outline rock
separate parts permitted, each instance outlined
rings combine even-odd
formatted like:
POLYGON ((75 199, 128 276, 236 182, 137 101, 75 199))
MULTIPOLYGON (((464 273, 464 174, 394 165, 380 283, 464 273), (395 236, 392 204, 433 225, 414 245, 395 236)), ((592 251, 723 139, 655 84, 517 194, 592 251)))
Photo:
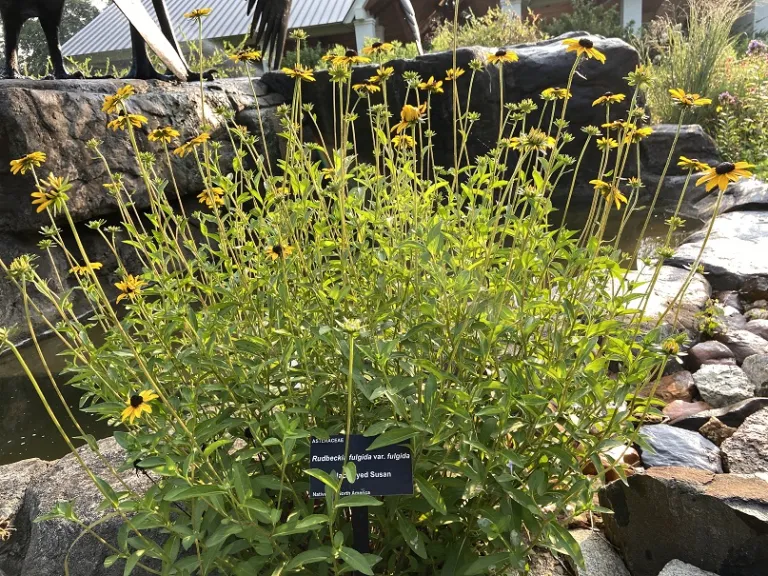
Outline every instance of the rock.
POLYGON ((736 366, 712 364, 702 366, 693 376, 696 387, 702 399, 714 407, 723 407, 753 397, 755 387, 740 368, 736 366))
POLYGON ((698 370, 703 364, 722 364, 735 363, 733 352, 724 344, 710 339, 709 341, 701 342, 690 348, 688 352, 688 362, 692 370, 698 370))
POLYGON ((696 414, 711 409, 710 405, 703 401, 687 402, 680 400, 675 400, 663 408, 662 413, 671 420, 675 420, 696 414))
POLYGON ((726 426, 721 421, 713 417, 699 429, 699 433, 717 446, 721 446, 724 441, 732 436, 736 432, 737 428, 726 426))
MULTIPOLYGON (((707 278, 715 290, 725 290, 736 289, 752 279, 760 277, 768 277, 768 258, 765 257, 768 252, 768 211, 750 211, 748 212, 733 212, 720 215, 716 218, 711 234, 704 250, 701 262, 707 274, 707 278)), ((674 255, 667 263, 684 267, 692 265, 700 252, 706 233, 706 229, 692 234, 676 251, 674 255)), ((743 298, 748 301, 759 299, 751 296, 743 298)), ((745 297, 745 292, 739 291, 745 297)))
MULTIPOLYGON (((749 310, 745 313, 745 319, 748 321, 761 320, 768 321, 768 308, 763 307, 761 308, 753 308, 749 310)), ((764 335, 760 337, 766 338, 764 335)))
MULTIPOLYGON (((98 510, 102 497, 73 455, 68 455, 45 469, 26 489, 23 504, 16 518, 16 530, 0 550, 0 566, 15 576, 61 576, 64 572, 65 556, 69 553, 70 575, 75 576, 110 576, 123 574, 123 562, 118 562, 109 569, 103 568, 103 561, 111 552, 90 534, 76 540, 82 531, 74 524, 60 520, 33 522, 37 517, 52 510, 58 501, 72 501, 74 511, 87 525, 104 516, 98 510), (5 552, 7 546, 10 553, 5 552)), ((123 451, 112 438, 99 442, 101 454, 116 468, 124 463, 123 451)), ((111 478, 106 466, 85 445, 77 451, 95 474, 107 480, 111 478)), ((117 517, 98 525, 96 532, 107 541, 116 544, 117 532, 121 522, 117 517)), ((151 484, 146 478, 138 476, 131 471, 122 475, 123 480, 132 490, 143 491, 151 484)))
POLYGON ((529 576, 570 576, 569 572, 558 559, 553 556, 551 552, 547 550, 535 549, 529 559, 529 563, 530 567, 529 576))
POLYGON ((746 311, 748 312, 752 310, 758 309, 766 309, 768 306, 768 302, 764 299, 760 299, 762 300, 758 300, 748 303, 745 307, 746 311))
POLYGON ((759 300, 768 300, 768 277, 764 276, 756 276, 750 278, 743 283, 739 289, 739 293, 743 299, 749 302, 753 302, 759 300))
POLYGON ((654 396, 661 399, 667 403, 677 400, 682 400, 688 402, 692 400, 694 391, 695 391, 693 378, 690 372, 684 370, 662 377, 659 381, 647 384, 640 392, 641 396, 647 397, 655 387, 654 396))
POLYGON ((727 345, 734 354, 737 364, 741 365, 747 357, 757 354, 763 354, 768 353, 768 341, 747 330, 727 330, 726 332, 715 334, 715 338, 719 341, 727 345))
POLYGON ((690 564, 687 564, 678 560, 670 561, 659 574, 659 576, 719 576, 712 572, 705 571, 690 564))
POLYGON ((732 331, 745 329, 745 327, 748 321, 745 315, 737 312, 733 313, 736 310, 730 306, 723 308, 723 316, 720 320, 724 326, 726 331, 732 331))
MULTIPOLYGON (((648 300, 644 322, 644 327, 650 327, 656 324, 660 317, 675 298, 686 282, 688 275, 688 271, 672 266, 665 265, 660 268, 659 275, 648 300)), ((680 310, 677 316, 676 328, 686 330, 692 336, 698 333, 698 320, 695 316, 703 309, 710 297, 711 291, 709 284, 700 274, 695 274, 682 298, 667 314, 664 321, 671 325, 674 319, 678 305, 680 310)), ((636 289, 640 292, 647 292, 647 285, 652 279, 654 272, 653 267, 645 267, 629 275, 629 279, 640 283, 636 289)))
POLYGON ((768 409, 763 409, 749 416, 733 435, 722 444, 722 449, 726 466, 731 473, 751 474, 759 472, 768 473, 768 409))
MULTIPOLYGON (((694 158, 712 165, 720 162, 720 156, 713 138, 706 133, 700 125, 693 124, 681 126, 678 139, 667 174, 671 176, 685 176, 688 172, 677 166, 677 158, 682 155, 690 158, 694 158)), ((640 142, 640 159, 643 170, 653 174, 661 175, 667 161, 677 130, 677 124, 658 124, 653 126, 653 134, 640 142)))
POLYGON ((768 320, 764 319, 754 319, 756 320, 751 320, 744 325, 744 329, 751 332, 764 339, 768 340, 768 320))
POLYGON ((569 532, 580 545, 585 564, 584 568, 579 568, 572 563, 572 570, 578 576, 631 576, 621 558, 613 547, 600 532, 589 530, 573 530, 569 532))
MULTIPOLYGON (((754 210, 768 210, 768 184, 756 178, 741 179, 739 182, 730 184, 723 196, 720 208, 720 213, 754 210)), ((693 211, 699 219, 710 219, 713 213, 717 199, 717 194, 706 194, 693 204, 693 211)))
POLYGON ((733 474, 715 474, 695 469, 658 467, 628 478, 628 484, 614 482, 600 490, 600 503, 615 513, 603 517, 607 534, 612 543, 617 546, 633 576, 657 576, 667 563, 676 559, 721 575, 764 576, 768 560, 768 483, 756 477, 733 474))
MULTIPOLYGON (((582 61, 574 80, 566 117, 570 124, 568 130, 576 139, 562 151, 577 158, 586 138, 580 128, 590 125, 600 125, 605 122, 604 109, 592 106, 592 102, 606 92, 632 93, 624 78, 638 65, 639 57, 635 49, 622 40, 590 35, 585 32, 571 32, 562 36, 539 42, 512 47, 520 59, 513 65, 503 66, 504 102, 518 102, 526 97, 540 103, 540 92, 549 87, 566 85, 574 62, 573 55, 564 51, 562 42, 565 37, 588 37, 607 57, 604 65, 591 60, 582 61)), ((500 81, 497 69, 490 66, 475 75, 471 100, 468 95, 471 74, 470 63, 474 58, 484 62, 494 50, 478 47, 458 48, 455 65, 467 71, 457 82, 458 100, 464 103, 470 100, 470 109, 481 113, 481 117, 474 125, 467 143, 468 157, 473 158, 487 153, 496 142, 499 122, 500 81)), ((408 60, 394 60, 386 63, 395 69, 394 77, 387 82, 389 112, 398 118, 409 89, 401 76, 404 71, 417 72, 423 80, 430 78, 443 79, 447 70, 453 67, 453 52, 439 52, 408 60)), ((436 164, 448 167, 453 165, 453 121, 452 117, 453 83, 445 83, 445 94, 434 94, 431 101, 431 123, 438 136, 433 140, 433 152, 436 164)), ((326 141, 333 141, 333 107, 335 87, 326 71, 315 72, 316 82, 302 84, 303 102, 313 104, 321 132, 326 141)), ((359 156, 365 160, 372 160, 372 139, 367 105, 383 103, 383 96, 379 94, 359 103, 356 110, 359 120, 355 126, 356 146, 359 156)), ((261 81, 289 101, 294 93, 294 80, 279 71, 262 75, 261 81)), ((356 66, 352 72, 352 83, 364 82, 375 73, 376 65, 356 66)), ((591 202, 595 189, 587 184, 590 177, 585 170, 583 179, 573 196, 591 202)), ((598 165, 600 157, 596 148, 589 147, 583 165, 598 165)), ((628 98, 624 103, 610 107, 617 118, 625 117, 629 102, 628 98)), ((530 126, 537 124, 541 107, 529 117, 530 126)), ((569 191, 565 185, 562 196, 569 191)))
POLYGON ((668 424, 689 430, 696 431, 713 417, 717 418, 727 426, 738 428, 749 416, 762 409, 768 407, 768 398, 752 398, 741 402, 721 408, 709 409, 675 419, 671 420, 668 424))
POLYGON ((731 307, 740 313, 744 311, 738 291, 732 290, 727 291, 722 291, 713 294, 713 298, 719 301, 723 307, 731 307))
POLYGON ((711 442, 697 433, 663 424, 648 426, 642 426, 639 433, 642 438, 649 446, 649 450, 642 449, 641 456, 643 464, 648 468, 658 466, 680 466, 700 469, 715 472, 722 472, 720 449, 711 442))
POLYGON ((768 396, 768 354, 759 354, 748 357, 744 362, 742 369, 750 380, 754 385, 756 390, 756 394, 760 396, 768 396))

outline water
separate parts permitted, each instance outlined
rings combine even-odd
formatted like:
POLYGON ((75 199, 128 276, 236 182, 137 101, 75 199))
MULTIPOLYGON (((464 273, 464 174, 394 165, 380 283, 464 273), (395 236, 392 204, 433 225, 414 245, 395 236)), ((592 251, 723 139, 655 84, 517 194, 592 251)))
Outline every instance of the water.
MULTIPOLYGON (((50 419, 34 389, 14 357, 6 354, 0 358, 0 461, 0 465, 35 457, 47 460, 57 459, 68 453, 68 448, 50 419)), ((34 347, 28 346, 21 351, 70 437, 79 434, 69 420, 45 373, 34 347)), ((104 421, 98 421, 96 417, 77 410, 80 390, 65 385, 66 375, 58 378, 63 395, 85 431, 99 438, 111 436, 111 430, 104 421)), ((664 221, 666 215, 659 213, 652 217, 641 243, 640 255, 651 254, 668 232, 664 221)), ((633 253, 646 217, 646 212, 638 212, 630 216, 618 246, 626 252, 633 253)), ((64 368, 65 360, 59 356, 62 346, 57 338, 51 338, 41 343, 52 372, 57 375, 64 368)), ((573 207, 567 220, 569 227, 579 230, 588 216, 588 207, 573 207)), ((617 233, 619 218, 611 218, 606 231, 606 239, 613 239, 617 233)), ((672 241, 677 243, 690 233, 689 229, 677 231, 672 241)), ((559 225, 561 216, 557 212, 553 214, 553 225, 559 225)), ((700 223, 693 223, 689 227, 698 227, 700 223)), ((83 441, 76 441, 79 446, 83 441)))

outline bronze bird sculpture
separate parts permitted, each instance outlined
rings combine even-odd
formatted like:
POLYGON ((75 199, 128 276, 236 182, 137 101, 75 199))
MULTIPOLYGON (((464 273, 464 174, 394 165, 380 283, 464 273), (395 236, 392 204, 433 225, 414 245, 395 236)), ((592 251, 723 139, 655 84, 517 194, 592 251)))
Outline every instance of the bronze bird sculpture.
MULTIPOLYGON (((271 69, 279 69, 286 43, 292 0, 246 0, 248 4, 247 14, 252 14, 252 21, 248 45, 258 47, 271 55, 271 69)), ((413 7, 410 0, 399 0, 408 24, 418 48, 419 54, 423 54, 419 27, 413 7)))

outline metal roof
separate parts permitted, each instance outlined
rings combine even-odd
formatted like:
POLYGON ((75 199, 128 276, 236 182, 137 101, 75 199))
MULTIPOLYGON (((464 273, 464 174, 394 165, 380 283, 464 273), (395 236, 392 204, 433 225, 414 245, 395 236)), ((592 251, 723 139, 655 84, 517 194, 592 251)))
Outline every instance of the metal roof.
MULTIPOLYGON (((180 42, 197 39, 198 35, 197 22, 183 18, 183 14, 197 7, 210 7, 214 11, 203 20, 203 39, 211 39, 246 35, 250 29, 251 19, 246 13, 247 5, 246 0, 165 0, 168 12, 180 42)), ((78 56, 99 53, 121 51, 130 49, 130 35, 128 23, 115 4, 110 3, 99 15, 63 45, 62 50, 65 56, 78 56)), ((293 0, 289 28, 305 28, 343 23, 356 0, 293 0)), ((140 0, 150 15, 156 20, 151 0, 140 0)))

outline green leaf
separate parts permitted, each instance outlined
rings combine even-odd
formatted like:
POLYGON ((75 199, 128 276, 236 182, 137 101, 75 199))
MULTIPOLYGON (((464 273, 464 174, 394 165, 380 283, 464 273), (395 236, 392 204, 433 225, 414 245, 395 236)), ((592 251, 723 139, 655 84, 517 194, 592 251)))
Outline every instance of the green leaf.
POLYGON ((321 481, 327 486, 331 488, 334 493, 338 492, 339 487, 339 483, 333 479, 330 475, 322 470, 318 469, 307 469, 305 473, 321 481))
POLYGON ((408 546, 420 557, 427 560, 427 554, 422 535, 412 523, 400 514, 398 514, 398 527, 400 532, 408 546))
POLYGON ((332 559, 332 551, 330 547, 323 547, 315 549, 308 550, 301 553, 296 556, 287 564, 286 569, 291 570, 300 568, 306 565, 324 561, 330 563, 332 559))
POLYGON ((509 553, 498 553, 492 555, 480 557, 467 567, 463 572, 463 576, 470 576, 482 574, 487 574, 489 569, 501 565, 502 563, 509 562, 509 553))
POLYGON ((436 487, 435 487, 425 479, 419 476, 418 475, 415 479, 416 484, 420 492, 434 509, 443 515, 447 514, 447 508, 443 498, 436 487))
POLYGON ((377 437, 367 449, 369 451, 375 450, 375 449, 401 443, 422 433, 421 431, 412 427, 397 427, 389 430, 377 437))
POLYGON ((355 570, 369 576, 373 576, 374 574, 371 567, 366 559, 360 552, 348 547, 342 547, 338 553, 342 560, 355 570))
POLYGON ((124 569, 123 576, 129 576, 132 572, 140 559, 144 554, 144 550, 136 550, 127 560, 124 569))
POLYGON ((205 544, 208 547, 214 547, 224 542, 229 537, 243 531, 243 527, 237 524, 221 524, 206 541, 205 544))
POLYGON ((217 486, 182 486, 171 490, 166 494, 164 495, 163 500, 173 502, 193 498, 199 498, 222 494, 226 491, 217 486))
POLYGON ((343 467, 343 473, 347 480, 350 484, 354 484, 357 478, 356 466, 354 462, 347 462, 343 467))
POLYGON ((368 495, 352 495, 341 498, 336 504, 336 508, 347 507, 379 506, 384 505, 382 501, 368 495))

